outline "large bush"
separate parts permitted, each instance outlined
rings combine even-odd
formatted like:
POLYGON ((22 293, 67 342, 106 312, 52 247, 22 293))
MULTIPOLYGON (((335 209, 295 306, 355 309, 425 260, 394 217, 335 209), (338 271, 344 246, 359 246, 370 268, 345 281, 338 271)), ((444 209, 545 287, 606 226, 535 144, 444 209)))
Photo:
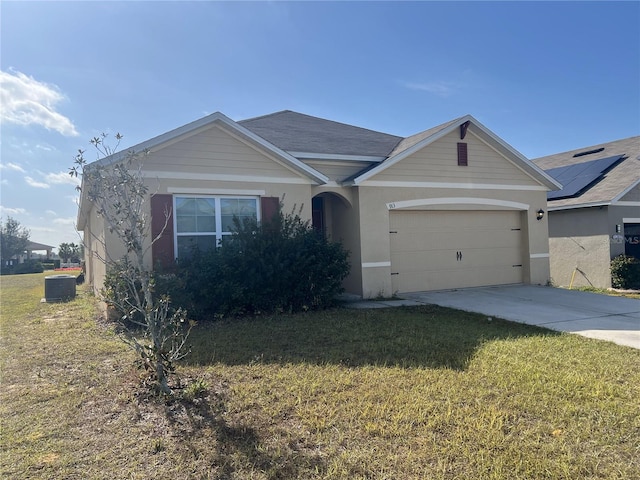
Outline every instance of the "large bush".
POLYGON ((620 255, 611 260, 611 269, 612 287, 622 289, 640 289, 640 260, 632 256, 620 255))
POLYGON ((12 270, 12 273, 16 274, 20 274, 41 273, 45 271, 41 262, 36 260, 26 260, 25 262, 15 265, 12 270))
POLYGON ((188 259, 181 261, 176 273, 156 276, 158 290, 166 290, 175 304, 182 306, 198 319, 221 315, 250 314, 266 312, 291 312, 325 308, 333 304, 336 295, 342 292, 342 282, 349 272, 348 254, 340 243, 330 241, 313 230, 309 221, 302 220, 298 211, 285 214, 280 212, 270 221, 259 224, 255 219, 246 219, 242 223, 236 219, 233 235, 226 238, 220 247, 206 252, 196 250, 188 259))

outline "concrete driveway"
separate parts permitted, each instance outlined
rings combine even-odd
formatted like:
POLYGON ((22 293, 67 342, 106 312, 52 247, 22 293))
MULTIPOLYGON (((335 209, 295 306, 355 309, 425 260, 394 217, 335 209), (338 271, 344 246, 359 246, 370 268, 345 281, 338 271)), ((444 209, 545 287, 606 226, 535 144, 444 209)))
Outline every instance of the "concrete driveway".
POLYGON ((402 294, 401 297, 417 304, 432 304, 485 314, 517 322, 540 326, 559 331, 575 333, 587 337, 611 341, 618 344, 640 349, 640 300, 548 287, 524 285, 505 286, 474 288, 458 290, 402 294))

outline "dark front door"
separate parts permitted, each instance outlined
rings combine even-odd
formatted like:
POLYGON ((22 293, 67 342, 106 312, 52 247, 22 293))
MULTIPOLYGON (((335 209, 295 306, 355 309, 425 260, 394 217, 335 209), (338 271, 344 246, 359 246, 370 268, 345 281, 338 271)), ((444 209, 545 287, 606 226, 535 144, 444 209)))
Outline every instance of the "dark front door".
POLYGON ((313 197, 312 200, 312 225, 315 231, 320 234, 325 235, 324 210, 324 199, 321 197, 313 197))
POLYGON ((625 223, 624 226, 625 251, 625 255, 629 256, 633 256, 640 259, 640 223, 625 223))

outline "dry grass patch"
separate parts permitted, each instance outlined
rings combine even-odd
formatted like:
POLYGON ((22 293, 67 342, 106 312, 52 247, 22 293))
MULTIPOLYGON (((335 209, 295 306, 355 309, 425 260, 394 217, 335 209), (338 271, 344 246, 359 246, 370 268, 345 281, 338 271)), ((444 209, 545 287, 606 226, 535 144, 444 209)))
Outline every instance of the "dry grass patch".
POLYGON ((497 320, 489 322, 482 316, 436 307, 360 311, 342 310, 302 315, 226 321, 198 326, 192 334, 193 356, 181 369, 183 388, 172 401, 159 401, 138 388, 139 374, 132 366, 133 356, 106 325, 96 321, 93 299, 85 293, 67 304, 40 304, 44 275, 2 277, 1 403, 0 478, 130 479, 297 479, 640 479, 640 351, 608 343, 497 320))

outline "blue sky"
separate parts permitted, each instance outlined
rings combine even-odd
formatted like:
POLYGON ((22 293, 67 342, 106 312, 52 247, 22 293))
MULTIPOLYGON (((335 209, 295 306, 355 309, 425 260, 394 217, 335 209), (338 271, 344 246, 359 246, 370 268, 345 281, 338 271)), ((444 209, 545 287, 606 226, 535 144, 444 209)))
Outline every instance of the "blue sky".
POLYGON ((0 215, 14 217, 31 230, 31 240, 52 245, 79 240, 74 228, 77 192, 66 173, 78 148, 88 148, 88 139, 104 131, 123 134, 125 148, 219 110, 235 121, 287 109, 406 137, 469 112, 518 151, 532 158, 640 134, 640 2, 117 2, 0 2, 1 146, 0 215))

